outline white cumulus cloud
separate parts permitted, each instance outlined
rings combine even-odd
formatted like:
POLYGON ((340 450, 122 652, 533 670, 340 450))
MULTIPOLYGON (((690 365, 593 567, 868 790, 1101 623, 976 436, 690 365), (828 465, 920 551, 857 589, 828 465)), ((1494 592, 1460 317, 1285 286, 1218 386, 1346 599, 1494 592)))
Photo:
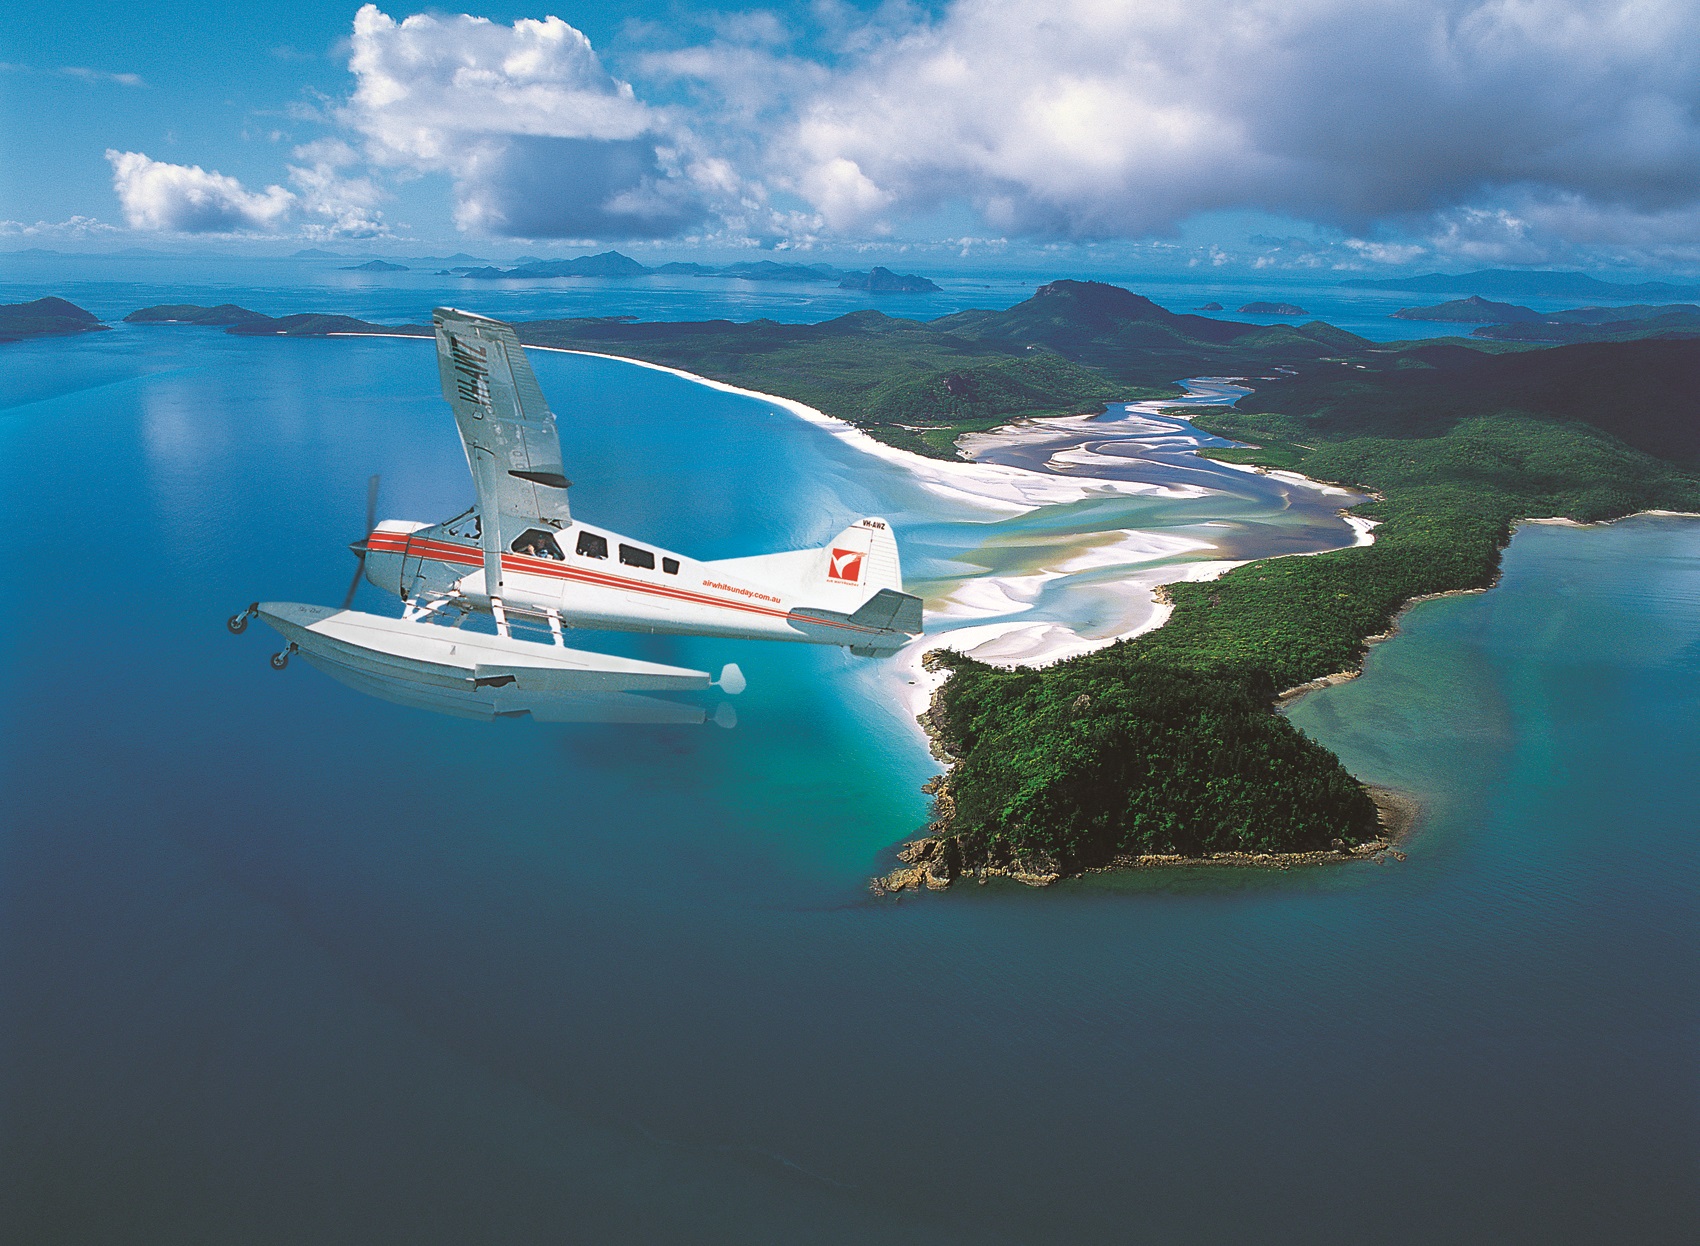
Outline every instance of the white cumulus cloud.
POLYGON ((1348 267, 1450 261, 1521 263, 1575 262, 1586 247, 1616 263, 1691 261, 1700 251, 1700 5, 1693 0, 1027 0, 888 1, 869 13, 837 0, 818 0, 806 15, 758 12, 627 26, 617 75, 581 32, 554 15, 502 23, 466 13, 391 17, 370 3, 357 11, 348 48, 352 88, 344 103, 300 116, 341 134, 296 149, 287 184, 253 192, 217 173, 111 152, 124 215, 138 227, 205 231, 280 228, 287 217, 313 236, 388 236, 381 206, 395 184, 431 175, 450 181, 455 222, 471 233, 527 238, 699 238, 792 245, 911 237, 924 230, 1051 242, 1174 239, 1195 223, 1247 214, 1323 228, 1257 247, 1259 264, 1348 267))
POLYGON ((319 219, 308 221, 301 229, 303 236, 321 240, 336 238, 375 238, 392 236, 377 205, 386 196, 369 176, 349 175, 343 171, 359 161, 358 153, 346 143, 333 137, 296 147, 292 155, 303 164, 289 166, 290 181, 298 188, 302 212, 319 219))
POLYGON ((523 19, 506 26, 480 17, 416 15, 399 22, 367 3, 355 17, 349 66, 357 82, 343 119, 365 138, 368 152, 378 164, 413 172, 444 172, 454 178, 457 222, 466 230, 526 237, 666 236, 701 216, 694 186, 682 165, 678 138, 665 118, 636 98, 632 86, 610 75, 583 34, 558 18, 523 19))
MULTIPOLYGON (((957 0, 945 10, 837 57, 826 80, 795 99, 793 120, 771 151, 770 175, 803 195, 839 229, 857 230, 964 200, 999 231, 1077 237, 1136 237, 1167 230, 1197 213, 1250 207, 1355 229, 1538 190, 1644 216, 1700 200, 1700 6, 1686 0, 1147 0, 1135 4, 1088 0, 957 0)), ((1489 233, 1516 233, 1501 221, 1489 233)))
POLYGON ((275 230, 285 222, 296 199, 291 192, 275 184, 259 192, 248 191, 237 179, 195 166, 158 162, 139 152, 124 152, 108 149, 105 156, 113 168, 114 187, 128 224, 134 229, 194 233, 226 233, 275 230))

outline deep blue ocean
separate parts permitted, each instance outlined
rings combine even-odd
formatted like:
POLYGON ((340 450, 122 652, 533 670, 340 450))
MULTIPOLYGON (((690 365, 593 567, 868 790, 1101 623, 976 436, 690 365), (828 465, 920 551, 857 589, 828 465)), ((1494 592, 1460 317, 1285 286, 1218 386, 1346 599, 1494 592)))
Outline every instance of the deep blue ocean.
MULTIPOLYGON (((1357 680, 1302 700, 1291 715, 1364 778, 1419 793, 1428 809, 1401 862, 1274 874, 1203 870, 875 899, 865 883, 925 821, 931 762, 888 684, 835 650, 696 639, 600 638, 595 646, 708 668, 735 659, 750 677, 735 729, 469 723, 364 698, 303 665, 269 670, 270 632, 228 635, 223 618, 256 597, 335 603, 348 581, 368 473, 383 474, 382 515, 438 519, 470 502, 470 484, 427 345, 413 341, 239 340, 208 329, 126 329, 0 348, 0 521, 12 537, 0 683, 0 1239, 22 1243, 1694 1242, 1700 1228, 1700 522, 1645 517, 1598 529, 1524 528, 1494 591, 1420 604, 1357 680)), ((935 578, 998 524, 769 404, 616 362, 537 354, 533 361, 557 411, 579 513, 705 557, 817 543, 863 512, 892 517, 913 574, 935 578)), ((119 289, 9 283, 6 299, 60 292, 109 317, 160 297, 291 310, 252 287, 119 289)), ((1222 504, 1248 534, 1317 527, 1279 494, 1243 494, 1222 504)), ((1125 504, 1104 501, 1049 510, 1051 526, 1125 504)), ((1174 524, 1200 522, 1197 498, 1174 501, 1174 524)), ((1160 528, 1162 497, 1125 502, 1160 528)))

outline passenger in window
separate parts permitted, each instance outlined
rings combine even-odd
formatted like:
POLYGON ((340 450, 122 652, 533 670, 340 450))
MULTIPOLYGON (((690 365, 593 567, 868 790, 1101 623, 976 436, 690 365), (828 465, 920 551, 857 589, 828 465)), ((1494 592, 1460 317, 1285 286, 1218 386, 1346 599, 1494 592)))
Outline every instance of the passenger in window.
POLYGON ((606 538, 597 534, 587 531, 580 531, 574 551, 581 556, 600 559, 608 558, 608 542, 606 538))

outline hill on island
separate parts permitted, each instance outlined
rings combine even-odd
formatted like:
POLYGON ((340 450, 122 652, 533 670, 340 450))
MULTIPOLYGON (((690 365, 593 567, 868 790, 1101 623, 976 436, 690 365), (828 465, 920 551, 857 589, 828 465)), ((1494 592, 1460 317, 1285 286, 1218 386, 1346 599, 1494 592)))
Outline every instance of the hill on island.
POLYGON ((208 326, 231 326, 271 319, 259 313, 233 304, 225 304, 209 307, 197 305, 178 304, 174 305, 159 305, 137 310, 124 317, 126 323, 149 324, 174 323, 208 326))
POLYGON ((64 299, 51 296, 28 302, 0 306, 0 342, 11 342, 33 337, 74 335, 108 328, 91 313, 64 299))
POLYGON ((1392 313, 1392 317, 1407 320, 1484 324, 1501 324, 1542 320, 1542 316, 1530 309, 1519 305, 1490 301, 1478 295, 1472 295, 1467 298, 1452 300, 1433 306, 1402 308, 1392 313))
POLYGON ((940 288, 930 280, 914 274, 898 275, 883 267, 876 266, 868 274, 850 274, 839 282, 839 288, 866 290, 872 293, 913 293, 938 292, 940 288))
POLYGON ((1234 371, 1268 369, 1285 364, 1340 354, 1370 346, 1367 340, 1319 321, 1298 325, 1263 326, 1170 312, 1145 297, 1106 283, 1059 280, 1040 287, 1030 299, 1003 312, 967 311, 932 321, 930 328, 973 340, 1008 346, 1042 345, 1078 362, 1105 369, 1113 377, 1136 384, 1161 385, 1181 376, 1205 374, 1225 366, 1234 371))
POLYGON ((1471 336, 1489 340, 1552 344, 1594 341, 1623 341, 1700 335, 1700 306, 1683 304, 1586 307, 1542 314, 1520 305, 1490 301, 1477 295, 1428 307, 1402 308, 1391 315, 1400 319, 1478 324, 1471 336))

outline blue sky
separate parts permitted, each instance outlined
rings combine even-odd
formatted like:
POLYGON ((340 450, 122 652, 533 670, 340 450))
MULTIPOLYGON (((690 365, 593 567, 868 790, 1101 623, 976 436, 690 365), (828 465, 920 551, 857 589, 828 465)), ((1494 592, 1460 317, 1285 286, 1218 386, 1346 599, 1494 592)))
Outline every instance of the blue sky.
POLYGON ((417 10, 407 5, 260 1, 238 5, 13 5, 0 18, 0 246, 232 248, 565 253, 592 244, 676 255, 748 251, 1025 257, 1086 249, 1161 264, 1362 271, 1524 265, 1700 272, 1700 7, 1687 0, 971 0, 856 5, 833 0, 723 8, 639 0, 417 10))

